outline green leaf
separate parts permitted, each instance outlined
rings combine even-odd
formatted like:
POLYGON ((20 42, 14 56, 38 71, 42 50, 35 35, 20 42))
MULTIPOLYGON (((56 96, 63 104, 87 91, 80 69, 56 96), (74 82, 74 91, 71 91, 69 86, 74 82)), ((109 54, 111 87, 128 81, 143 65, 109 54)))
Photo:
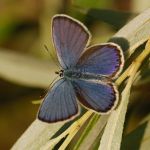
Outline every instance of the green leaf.
POLYGON ((106 127, 104 131, 104 133, 100 142, 99 150, 104 150, 102 149, 109 150, 119 150, 122 136, 123 128, 125 118, 126 110, 127 112, 127 107, 129 99, 130 91, 132 82, 129 82, 124 90, 121 95, 122 99, 121 98, 121 102, 118 107, 117 110, 113 111, 110 116, 107 123, 106 127))
POLYGON ((13 21, 13 23, 10 21, 6 21, 8 20, 1 19, 0 26, 0 45, 2 43, 9 38, 11 34, 15 31, 16 25, 13 21))
MULTIPOLYGON (((73 0, 73 5, 80 7, 82 7, 87 9, 88 8, 103 8, 107 6, 108 8, 108 2, 104 0, 99 1, 97 0, 73 0)), ((110 6, 110 2, 109 0, 109 4, 110 6)))
POLYGON ((97 20, 96 21, 98 20, 103 21, 113 26, 117 29, 120 29, 124 24, 125 26, 126 22, 130 19, 128 18, 133 14, 129 12, 116 11, 114 10, 97 9, 90 9, 87 14, 87 18, 90 23, 92 19, 93 20, 97 20))
POLYGON ((148 150, 150 145, 150 120, 148 121, 147 121, 139 126, 134 130, 123 138, 122 144, 121 146, 121 150, 140 150, 138 149, 143 150, 148 150))

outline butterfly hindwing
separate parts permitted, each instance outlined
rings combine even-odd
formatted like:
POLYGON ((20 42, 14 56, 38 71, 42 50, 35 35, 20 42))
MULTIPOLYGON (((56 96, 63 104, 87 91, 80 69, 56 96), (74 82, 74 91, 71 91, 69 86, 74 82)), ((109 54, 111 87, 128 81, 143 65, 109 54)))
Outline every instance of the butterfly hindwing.
POLYGON ((66 15, 55 15, 52 20, 52 36, 55 48, 57 53, 58 59, 61 65, 64 69, 69 68, 76 65, 77 62, 83 51, 88 43, 90 37, 90 33, 89 33, 87 28, 81 23, 80 23, 76 20, 66 15))
POLYGON ((96 75, 98 74, 103 75, 109 76, 113 78, 117 77, 117 75, 121 72, 123 64, 124 64, 124 59, 121 48, 116 44, 112 43, 105 43, 107 44, 102 44, 93 46, 87 49, 83 54, 79 60, 79 61, 77 64, 77 68, 84 71, 85 72, 92 73, 96 75))
POLYGON ((111 83, 107 83, 99 81, 80 80, 79 80, 75 80, 73 84, 76 92, 77 97, 81 104, 82 104, 86 107, 100 113, 106 113, 113 109, 116 105, 118 100, 118 91, 116 89, 115 85, 111 83))
POLYGON ((52 88, 47 94, 43 101, 39 110, 38 117, 39 119, 44 121, 47 122, 56 122, 69 119, 78 114, 78 106, 75 93, 73 88, 71 82, 64 79, 61 79, 57 81, 52 88))

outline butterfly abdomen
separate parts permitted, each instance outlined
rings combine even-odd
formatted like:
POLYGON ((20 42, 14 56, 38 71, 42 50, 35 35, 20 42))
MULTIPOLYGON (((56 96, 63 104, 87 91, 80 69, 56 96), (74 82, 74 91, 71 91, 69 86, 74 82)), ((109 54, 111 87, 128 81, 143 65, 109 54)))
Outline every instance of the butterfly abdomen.
POLYGON ((85 72, 83 72, 79 70, 64 70, 64 77, 70 79, 71 80, 78 79, 93 80, 99 80, 107 82, 111 80, 107 77, 103 75, 96 75, 91 73, 85 72))
POLYGON ((82 77, 83 76, 81 72, 73 70, 64 70, 64 77, 65 77, 69 79, 78 79, 82 77))

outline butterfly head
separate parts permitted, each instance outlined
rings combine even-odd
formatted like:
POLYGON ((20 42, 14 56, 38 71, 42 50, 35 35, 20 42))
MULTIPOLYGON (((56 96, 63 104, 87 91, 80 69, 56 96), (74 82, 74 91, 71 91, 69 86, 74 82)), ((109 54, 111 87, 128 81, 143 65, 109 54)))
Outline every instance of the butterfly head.
POLYGON ((64 70, 59 70, 61 71, 56 71, 55 74, 57 74, 61 77, 65 76, 64 75, 64 70))

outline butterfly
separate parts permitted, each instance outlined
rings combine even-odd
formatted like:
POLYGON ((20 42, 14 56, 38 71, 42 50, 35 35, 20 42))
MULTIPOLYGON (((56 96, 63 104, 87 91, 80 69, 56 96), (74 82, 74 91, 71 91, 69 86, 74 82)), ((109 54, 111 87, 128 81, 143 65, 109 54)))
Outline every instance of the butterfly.
POLYGON ((57 14, 52 19, 52 37, 54 45, 60 65, 63 68, 56 74, 59 74, 60 78, 58 81, 56 81, 46 95, 39 109, 38 116, 39 120, 51 123, 66 120, 72 119, 78 115, 79 115, 80 109, 79 103, 88 109, 91 109, 96 112, 102 114, 107 114, 116 107, 119 97, 119 93, 116 86, 113 82, 114 78, 115 80, 121 72, 123 68, 124 64, 124 58, 123 53, 119 45, 112 43, 97 44, 95 45, 89 46, 91 35, 87 28, 80 22, 73 18, 69 16, 62 14, 57 14))

